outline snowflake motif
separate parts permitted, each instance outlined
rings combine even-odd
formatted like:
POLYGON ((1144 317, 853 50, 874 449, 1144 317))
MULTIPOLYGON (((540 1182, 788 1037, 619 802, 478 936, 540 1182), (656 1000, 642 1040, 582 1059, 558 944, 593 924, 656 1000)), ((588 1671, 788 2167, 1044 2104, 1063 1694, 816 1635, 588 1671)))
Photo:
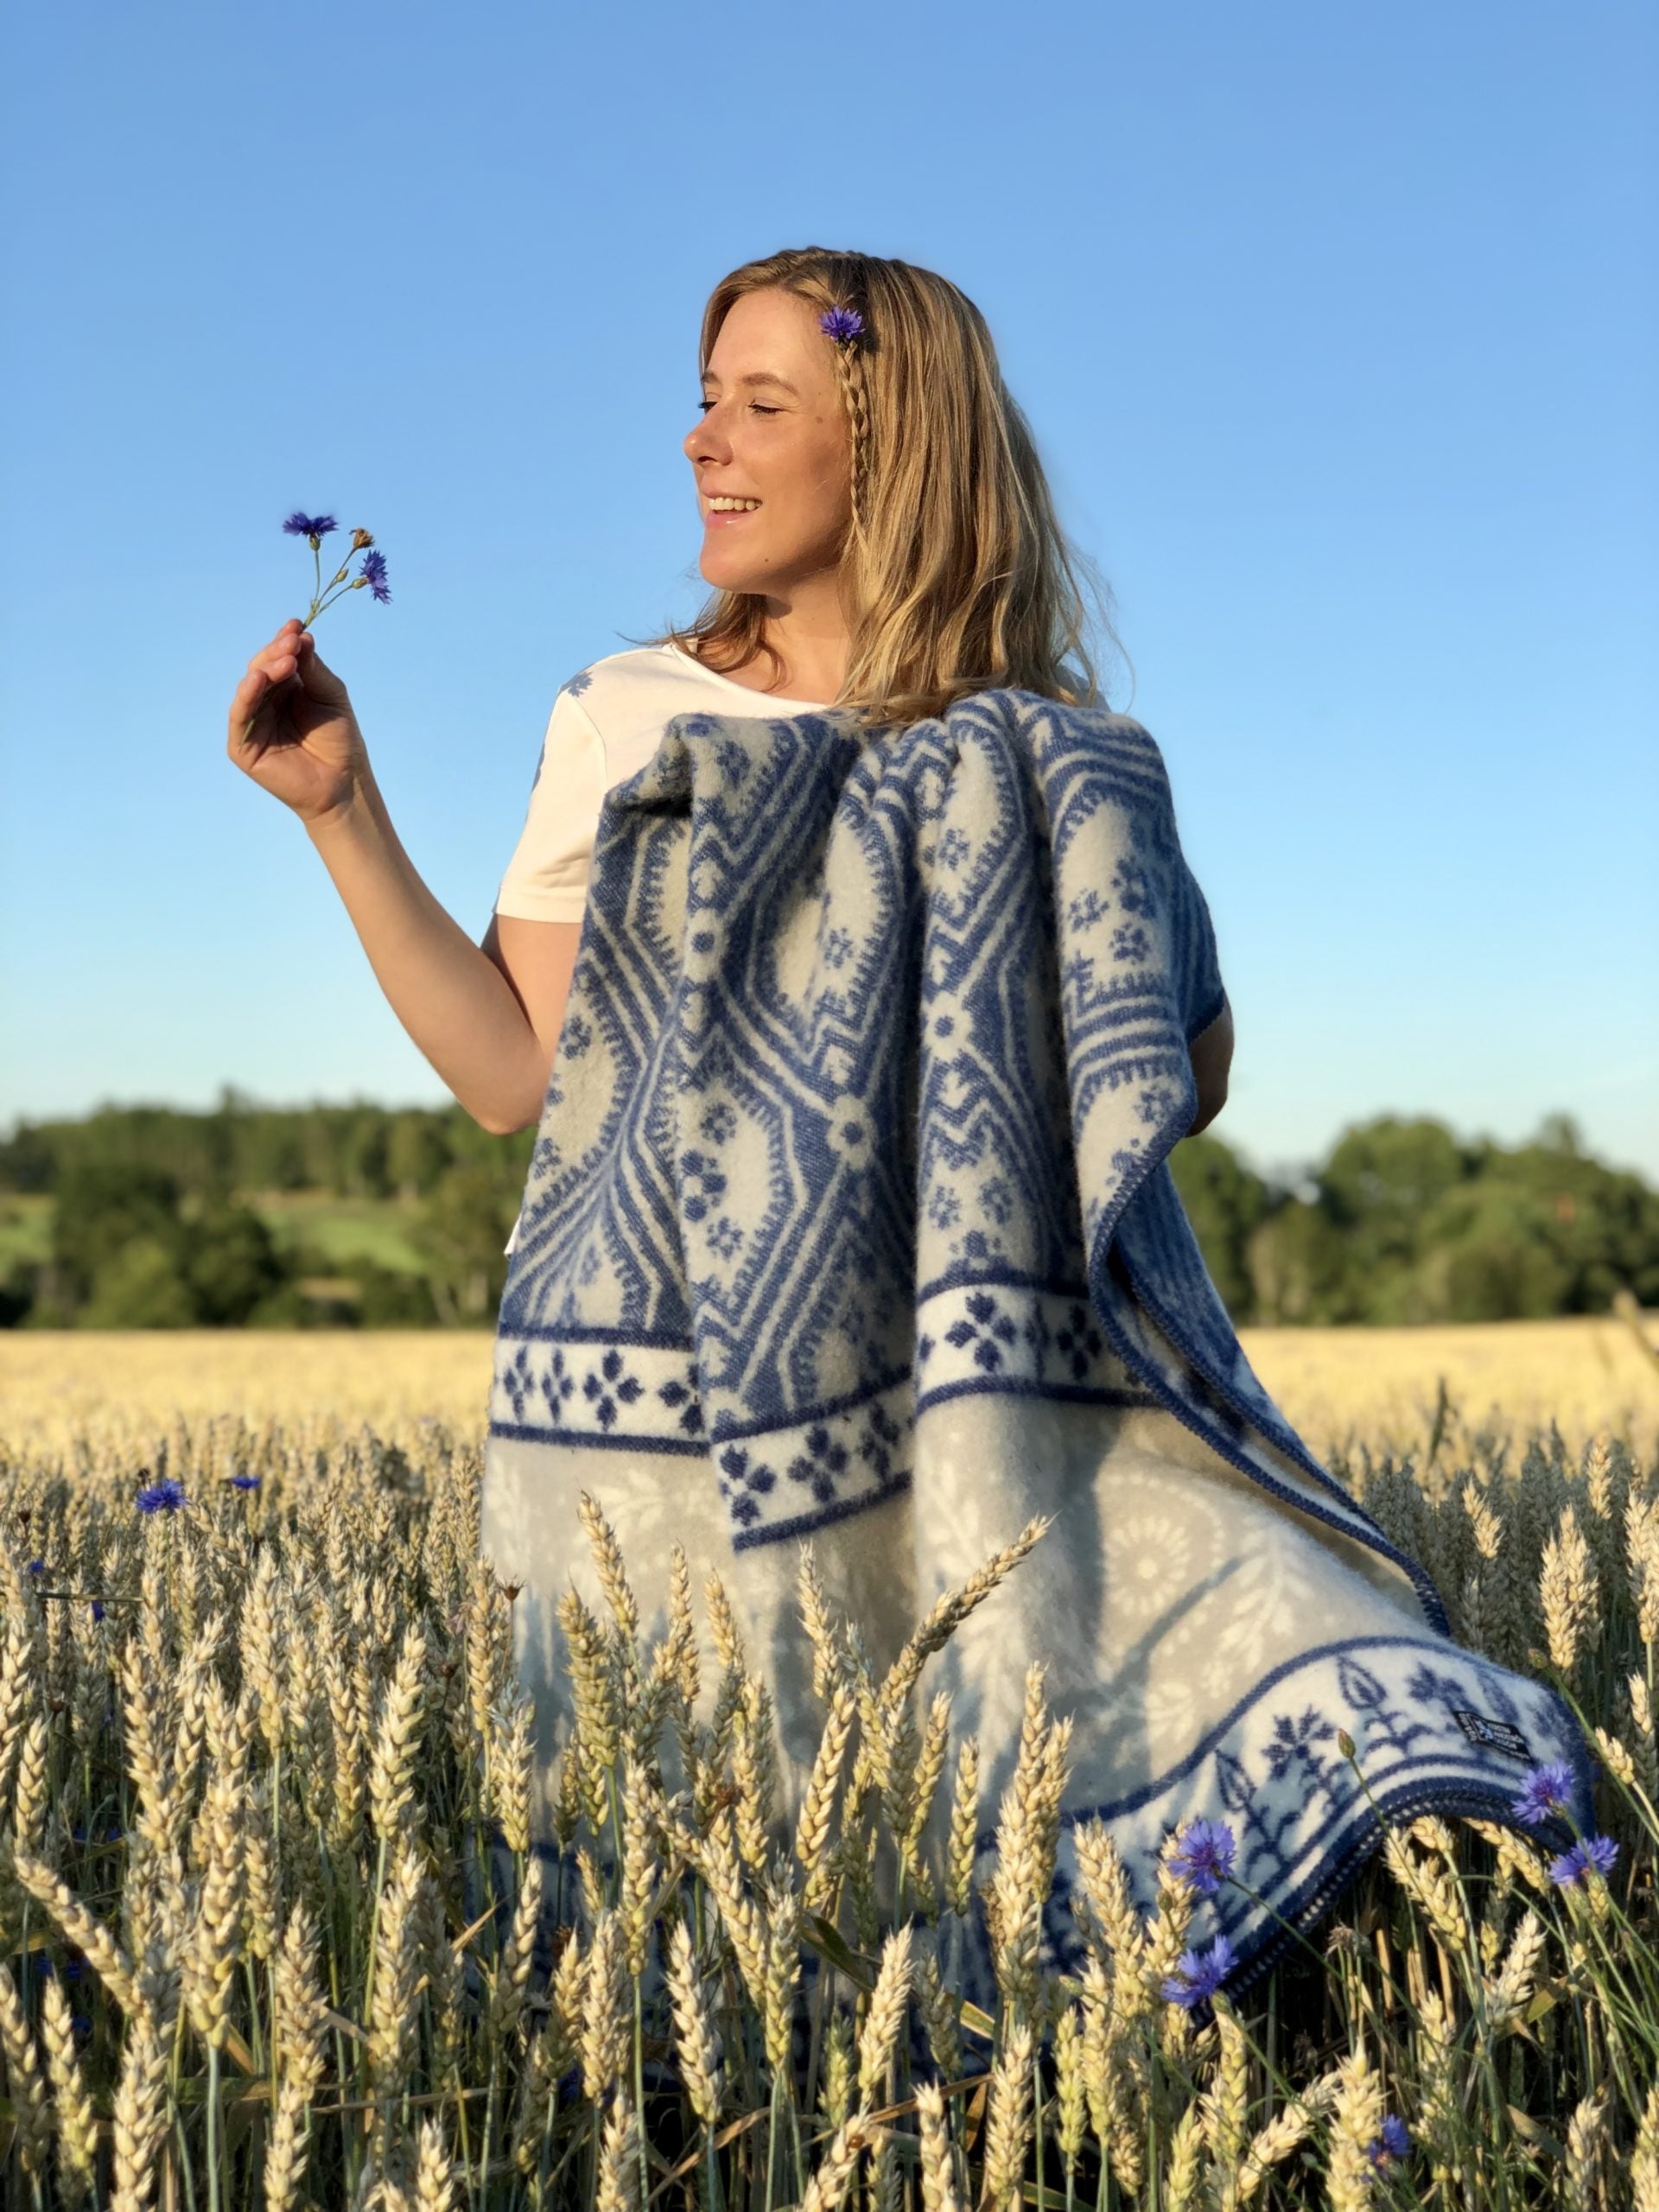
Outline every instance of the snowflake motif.
POLYGON ((722 1216, 709 1233, 709 1243, 721 1259, 729 1262, 745 1241, 745 1231, 728 1216, 722 1216))
POLYGON ((938 843, 938 859, 942 867, 953 870, 957 868, 971 850, 970 842, 958 827, 952 826, 943 834, 938 843))
POLYGON ((1070 900, 1067 909, 1068 922, 1073 930, 1081 930, 1095 924, 1109 910, 1109 903, 1103 899, 1097 890, 1090 888, 1070 900))
POLYGON ((730 1103, 722 1100, 710 1104, 703 1114, 698 1125, 700 1132, 709 1142, 718 1145, 725 1143, 736 1131, 738 1122, 736 1112, 730 1103))
POLYGON ((688 1186, 683 1192, 683 1210, 687 1220, 697 1223, 726 1195, 727 1179, 723 1172, 702 1153, 695 1149, 683 1153, 678 1165, 688 1186), (688 1185, 694 1182, 701 1184, 701 1192, 692 1192, 688 1185))
POLYGON ((1006 1224, 1013 1212, 1013 1193, 1007 1179, 998 1175, 991 1179, 983 1185, 981 1194, 981 1202, 987 1214, 999 1224, 1006 1224))
POLYGON ((1318 1784, 1326 1780, 1326 1764, 1311 1749, 1313 1745, 1335 1738, 1335 1726, 1311 1707, 1306 1708, 1295 1722, 1286 1713, 1274 1718, 1272 1739, 1265 1752, 1268 1770, 1274 1782, 1281 1781, 1294 1764, 1305 1767, 1308 1779, 1318 1784))
POLYGON ((590 1371, 582 1382, 583 1392, 592 1406, 594 1416, 602 1428, 608 1430, 619 1417, 619 1404, 632 1405, 643 1393, 645 1386, 628 1371, 621 1352, 613 1348, 605 1352, 597 1372, 590 1371))
POLYGON ((1019 1332, 1016 1324, 1002 1312, 998 1301, 985 1291, 971 1293, 966 1302, 965 1315, 945 1331, 945 1339, 959 1351, 971 1344, 974 1363, 982 1370, 995 1371, 1004 1364, 1003 1347, 1016 1341, 1019 1332))
POLYGON ((1126 860, 1120 862, 1114 873, 1113 884, 1119 893, 1119 901, 1125 913, 1153 916, 1156 911, 1150 875, 1138 862, 1126 860))
POLYGON ((1140 923, 1121 925, 1113 931, 1111 940, 1112 957, 1116 962, 1143 961, 1150 957, 1150 940, 1147 931, 1140 923))
POLYGON ((579 696, 589 688, 593 679, 590 671, 583 670, 572 676, 560 689, 561 696, 579 696))
POLYGON ((594 1033, 588 1022, 577 1012, 568 1013, 561 1031, 558 1046, 559 1055, 566 1059, 580 1058, 592 1043, 594 1033))
POLYGON ((761 1517, 761 1509, 754 1499, 769 1492, 775 1486, 776 1476, 772 1470, 753 1458, 746 1447, 734 1444, 721 1453, 717 1463, 724 1478, 719 1483, 719 1494, 728 1505, 733 1519, 746 1527, 761 1517))
POLYGON ((1054 1344, 1064 1363, 1069 1364, 1074 1379, 1081 1380, 1103 1349, 1103 1339, 1089 1309, 1080 1303, 1073 1303, 1069 1309, 1067 1324, 1055 1330, 1054 1344))
POLYGON ((830 968, 839 970, 852 953, 854 943, 851 934, 844 928, 838 925, 828 931, 823 941, 823 950, 825 962, 830 968))
POLYGON ((786 1470, 791 1479, 809 1485, 815 1501, 821 1504, 831 1502, 836 1494, 836 1478, 846 1471, 849 1456, 846 1447, 836 1441, 830 1430, 821 1423, 814 1425, 805 1435, 806 1455, 795 1458, 786 1470))
POLYGON ((961 1211, 960 1202, 954 1190, 946 1184, 935 1185, 928 1198, 927 1211, 930 1223, 937 1230, 943 1230, 954 1225, 959 1217, 961 1211))
POLYGON ((551 1351, 548 1371, 540 1386, 554 1426, 558 1426, 564 1402, 574 1394, 576 1385, 563 1348, 556 1345, 551 1351))
POLYGON ((671 1380, 659 1387, 657 1395, 671 1410, 680 1410, 679 1426, 687 1434, 695 1435, 701 1432, 702 1424, 695 1361, 687 1363, 685 1380, 671 1380))
POLYGON ((528 1347, 521 1344, 512 1362, 500 1376, 502 1386, 512 1402, 515 1421, 522 1421, 525 1405, 535 1387, 534 1378, 531 1375, 528 1347))
POLYGON ((864 1427, 855 1449, 857 1454, 885 1485, 892 1478, 893 1451, 902 1440, 903 1430, 882 1408, 877 1401, 868 1408, 864 1427))

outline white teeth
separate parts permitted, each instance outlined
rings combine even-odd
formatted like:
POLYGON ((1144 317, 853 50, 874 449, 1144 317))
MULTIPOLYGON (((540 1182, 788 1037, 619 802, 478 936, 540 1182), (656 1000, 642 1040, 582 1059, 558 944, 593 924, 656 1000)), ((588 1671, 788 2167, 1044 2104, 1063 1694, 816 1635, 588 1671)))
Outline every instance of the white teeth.
POLYGON ((758 508, 761 502, 755 499, 741 499, 725 496, 716 496, 710 499, 709 504, 712 512, 747 512, 758 508))

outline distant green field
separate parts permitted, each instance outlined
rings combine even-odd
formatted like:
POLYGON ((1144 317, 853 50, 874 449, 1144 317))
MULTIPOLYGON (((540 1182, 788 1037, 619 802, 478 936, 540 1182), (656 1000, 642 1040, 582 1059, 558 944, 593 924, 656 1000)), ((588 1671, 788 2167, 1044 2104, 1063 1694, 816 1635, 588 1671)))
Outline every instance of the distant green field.
MULTIPOLYGON (((324 1252, 331 1266, 347 1267, 353 1261, 368 1260, 396 1272, 420 1274, 424 1268, 410 1236, 415 1208, 397 1200, 344 1200, 319 1192, 264 1195, 251 1201, 265 1222, 278 1246, 287 1251, 300 1243, 312 1243, 324 1252)), ((53 1201, 49 1196, 0 1194, 0 1276, 14 1263, 43 1261, 49 1254, 53 1201)))
POLYGON ((342 1266, 365 1259, 397 1272, 420 1274, 425 1269, 410 1236, 416 1209, 398 1200, 344 1200, 322 1193, 298 1192, 260 1198, 254 1203, 279 1246, 287 1249, 302 1242, 318 1246, 334 1265, 342 1266))
POLYGON ((0 1275, 17 1262, 33 1262, 44 1260, 49 1254, 53 1201, 49 1196, 0 1194, 0 1275))

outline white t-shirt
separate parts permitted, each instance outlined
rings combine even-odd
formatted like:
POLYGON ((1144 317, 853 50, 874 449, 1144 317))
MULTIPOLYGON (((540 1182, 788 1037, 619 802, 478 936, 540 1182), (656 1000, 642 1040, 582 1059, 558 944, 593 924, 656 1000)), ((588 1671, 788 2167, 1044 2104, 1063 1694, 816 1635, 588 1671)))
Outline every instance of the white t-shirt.
POLYGON ((824 704, 761 693, 706 667, 676 645, 666 644, 631 649, 594 662, 562 686, 551 710, 523 830, 497 894, 495 912, 518 918, 579 923, 583 917, 600 809, 605 791, 637 772, 656 753, 665 725, 675 715, 697 711, 759 715, 824 711, 824 704))

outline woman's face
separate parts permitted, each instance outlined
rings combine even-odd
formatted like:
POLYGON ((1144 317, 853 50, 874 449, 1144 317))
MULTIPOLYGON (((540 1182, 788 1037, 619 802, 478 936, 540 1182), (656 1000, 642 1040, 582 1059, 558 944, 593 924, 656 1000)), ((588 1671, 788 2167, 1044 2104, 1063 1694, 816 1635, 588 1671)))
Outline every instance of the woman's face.
POLYGON ((693 467, 703 527, 700 573, 711 586, 734 592, 787 596, 805 580, 836 568, 850 512, 849 440, 830 341, 817 327, 817 312, 805 302, 779 289, 760 289, 738 298, 721 325, 704 378, 702 416, 683 442, 693 467), (711 503, 728 498, 744 504, 728 509, 711 503))

